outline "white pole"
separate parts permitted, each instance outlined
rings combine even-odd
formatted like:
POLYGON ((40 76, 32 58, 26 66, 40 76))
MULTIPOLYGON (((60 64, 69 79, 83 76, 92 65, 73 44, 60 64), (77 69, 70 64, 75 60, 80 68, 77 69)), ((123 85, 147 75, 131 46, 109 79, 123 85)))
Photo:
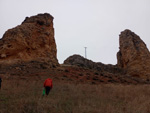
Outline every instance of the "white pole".
POLYGON ((87 58, 87 55, 86 51, 87 47, 83 47, 85 48, 85 58, 87 58))

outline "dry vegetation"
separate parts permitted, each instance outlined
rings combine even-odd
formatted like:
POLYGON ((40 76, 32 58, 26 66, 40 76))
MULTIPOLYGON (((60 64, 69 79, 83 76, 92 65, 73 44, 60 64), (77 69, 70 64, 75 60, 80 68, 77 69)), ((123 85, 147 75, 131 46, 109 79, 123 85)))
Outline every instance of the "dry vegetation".
POLYGON ((32 80, 28 78, 24 79, 4 79, 3 81, 2 88, 0 91, 0 113, 150 113, 150 89, 149 85, 131 85, 109 84, 94 85, 86 84, 80 84, 70 83, 59 81, 54 79, 54 87, 48 96, 42 97, 43 84, 44 80, 47 77, 44 77, 40 79, 32 79, 32 80))

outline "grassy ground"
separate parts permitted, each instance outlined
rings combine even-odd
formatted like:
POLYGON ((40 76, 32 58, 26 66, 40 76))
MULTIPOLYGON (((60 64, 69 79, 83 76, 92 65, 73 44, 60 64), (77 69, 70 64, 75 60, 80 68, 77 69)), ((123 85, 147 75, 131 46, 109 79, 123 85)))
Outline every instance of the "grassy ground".
POLYGON ((31 80, 27 79, 4 79, 3 81, 2 88, 0 91, 0 113, 150 113, 150 86, 148 85, 123 85, 115 84, 117 85, 112 84, 98 85, 83 84, 67 83, 53 80, 54 86, 52 90, 48 96, 42 97, 43 83, 45 78, 37 80, 31 80))

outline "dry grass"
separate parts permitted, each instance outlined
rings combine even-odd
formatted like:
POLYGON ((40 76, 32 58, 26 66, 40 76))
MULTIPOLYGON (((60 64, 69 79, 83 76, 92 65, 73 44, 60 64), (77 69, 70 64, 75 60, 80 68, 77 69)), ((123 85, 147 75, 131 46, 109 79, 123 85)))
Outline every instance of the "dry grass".
POLYGON ((80 84, 73 84, 56 81, 54 81, 54 87, 50 93, 50 95, 43 97, 42 96, 43 85, 44 79, 37 80, 19 79, 12 79, 8 80, 3 80, 2 88, 0 91, 0 113, 150 113, 150 89, 149 85, 120 85, 106 84, 100 85, 80 84))

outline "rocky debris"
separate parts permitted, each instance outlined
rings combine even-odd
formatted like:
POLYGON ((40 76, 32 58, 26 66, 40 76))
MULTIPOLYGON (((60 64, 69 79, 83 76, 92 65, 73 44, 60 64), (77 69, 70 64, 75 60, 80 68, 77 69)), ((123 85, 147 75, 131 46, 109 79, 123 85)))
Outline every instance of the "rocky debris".
POLYGON ((126 70, 129 75, 138 77, 149 80, 150 78, 150 55, 149 51, 146 46, 146 45, 140 38, 140 37, 133 32, 129 30, 124 30, 126 31, 121 32, 119 40, 120 48, 119 52, 117 54, 117 66, 126 70))
MULTIPOLYGON (((67 82, 75 83, 73 82, 77 83, 81 83, 98 84, 109 84, 107 83, 116 84, 146 84, 150 83, 146 81, 135 77, 133 77, 126 75, 116 74, 110 73, 106 71, 100 71, 92 69, 80 67, 80 66, 64 64, 63 64, 59 67, 57 67, 57 71, 54 76, 57 80, 63 80, 64 82, 68 81, 67 82)), ((54 70, 53 71, 54 73, 54 70)))
POLYGON ((60 83, 65 82, 69 83, 82 84, 94 84, 92 85, 99 84, 137 84, 149 84, 149 82, 133 77, 125 75, 124 76, 120 75, 113 74, 108 72, 104 73, 102 71, 92 70, 87 68, 83 68, 78 66, 71 66, 62 64, 59 66, 55 68, 46 68, 43 70, 41 70, 41 68, 38 64, 36 68, 35 64, 34 67, 30 67, 32 62, 31 62, 26 65, 26 64, 19 65, 19 67, 15 67, 18 65, 14 65, 6 68, 5 69, 4 71, 0 71, 0 76, 9 80, 14 79, 31 80, 41 80, 42 77, 46 77, 44 78, 50 77, 55 81, 60 81, 60 83), (6 71, 9 70, 11 71, 6 71))
POLYGON ((26 18, 22 23, 22 24, 17 26, 17 27, 7 30, 0 41, 0 64, 3 65, 21 64, 24 62, 39 62, 39 64, 47 63, 48 65, 48 67, 55 67, 59 65, 58 63, 57 56, 56 57, 57 52, 56 45, 54 37, 53 18, 50 14, 47 13, 43 14, 39 14, 35 16, 27 17, 26 18))

